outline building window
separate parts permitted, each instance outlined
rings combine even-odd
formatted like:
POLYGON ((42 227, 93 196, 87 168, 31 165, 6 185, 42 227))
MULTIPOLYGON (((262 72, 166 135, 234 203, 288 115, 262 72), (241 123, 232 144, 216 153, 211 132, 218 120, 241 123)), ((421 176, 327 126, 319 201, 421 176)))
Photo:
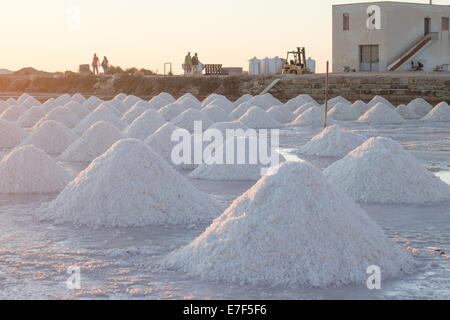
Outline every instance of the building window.
POLYGON ((348 31, 349 29, 349 23, 350 25, 349 17, 349 13, 345 13, 344 15, 343 13, 343 29, 344 31, 348 31))
POLYGON ((442 31, 449 31, 449 17, 443 17, 442 20, 442 31))

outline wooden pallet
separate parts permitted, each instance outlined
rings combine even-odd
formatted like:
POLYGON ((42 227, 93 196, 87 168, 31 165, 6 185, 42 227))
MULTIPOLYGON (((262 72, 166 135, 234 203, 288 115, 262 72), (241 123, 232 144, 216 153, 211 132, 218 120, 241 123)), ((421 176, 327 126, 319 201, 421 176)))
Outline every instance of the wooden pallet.
POLYGON ((205 67, 205 74, 208 75, 221 75, 222 73, 222 64, 206 64, 205 67))

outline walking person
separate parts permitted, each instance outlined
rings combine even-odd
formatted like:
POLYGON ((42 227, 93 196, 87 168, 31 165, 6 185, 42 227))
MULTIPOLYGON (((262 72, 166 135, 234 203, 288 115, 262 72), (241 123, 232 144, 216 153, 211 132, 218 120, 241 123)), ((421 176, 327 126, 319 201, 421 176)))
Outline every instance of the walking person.
POLYGON ((101 65, 103 69, 104 75, 108 74, 109 62, 106 56, 105 55, 101 65))
POLYGON ((199 60, 198 55, 196 52, 193 58, 192 56, 192 61, 193 75, 196 75, 198 72, 199 60))
POLYGON ((99 59, 95 53, 94 55, 92 64, 93 70, 94 75, 98 75, 99 73, 99 68, 98 70, 99 63, 99 59))
POLYGON ((190 53, 189 51, 185 58, 185 74, 190 74, 192 69, 192 58, 190 53))

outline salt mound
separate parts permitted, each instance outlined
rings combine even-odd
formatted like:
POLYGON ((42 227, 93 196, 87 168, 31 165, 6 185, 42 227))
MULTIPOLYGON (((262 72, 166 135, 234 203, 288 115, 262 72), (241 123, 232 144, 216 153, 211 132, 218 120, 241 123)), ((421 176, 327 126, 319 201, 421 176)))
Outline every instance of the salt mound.
POLYGON ((114 99, 118 99, 122 101, 128 96, 124 93, 120 93, 118 94, 114 97, 114 99))
POLYGON ((57 121, 63 124, 69 128, 72 129, 80 122, 80 118, 68 108, 66 107, 57 107, 52 110, 44 117, 38 122, 38 125, 43 122, 45 121, 52 120, 57 121))
POLYGON ((148 103, 149 107, 154 109, 157 110, 158 110, 163 107, 169 104, 169 102, 163 98, 159 96, 154 96, 148 103))
POLYGON ((122 116, 121 120, 129 124, 130 124, 139 116, 147 110, 147 109, 138 104, 136 104, 122 116))
POLYGON ((73 95, 72 98, 73 101, 77 102, 82 105, 86 100, 86 99, 81 93, 77 93, 73 95))
POLYGON ((300 153, 307 155, 326 157, 344 157, 351 151, 363 144, 367 139, 363 136, 341 129, 337 124, 326 128, 319 134, 313 137, 307 144, 300 148, 300 153))
POLYGON ((7 102, 0 100, 0 115, 10 107, 10 106, 7 102))
POLYGON ((308 102, 302 105, 293 112, 294 116, 298 116, 302 114, 304 112, 312 107, 319 107, 315 104, 310 102, 308 102))
POLYGON ((168 103, 172 103, 176 101, 176 100, 173 96, 168 93, 164 92, 161 93, 157 96, 161 98, 162 98, 168 102, 168 103))
POLYGON ((34 126, 41 118, 45 116, 45 112, 43 110, 40 106, 33 106, 24 113, 17 121, 17 122, 21 127, 26 128, 30 128, 34 126))
POLYGON ((249 94, 245 94, 242 96, 233 103, 235 107, 239 106, 240 104, 249 100, 253 98, 253 96, 249 94))
POLYGON ((368 104, 368 107, 371 108, 377 104, 380 103, 384 104, 390 108, 392 109, 396 109, 395 108, 388 100, 381 96, 376 95, 368 104))
POLYGON ((351 103, 346 99, 340 96, 338 96, 334 98, 328 100, 328 110, 330 110, 334 108, 338 103, 341 103, 351 105, 351 103))
POLYGON ((90 96, 83 105, 86 108, 91 111, 93 111, 104 102, 104 101, 94 96, 90 96))
POLYGON ((275 103, 265 95, 264 96, 258 95, 247 101, 249 103, 253 106, 257 106, 261 108, 262 109, 267 110, 273 106, 275 105, 279 105, 281 104, 280 102, 276 103, 275 103))
POLYGON ((365 283, 367 279, 366 269, 372 265, 378 265, 383 271, 383 278, 397 277, 410 270, 413 260, 410 254, 387 238, 380 227, 375 224, 360 207, 349 198, 329 185, 326 179, 320 171, 306 162, 288 162, 280 165, 276 174, 263 177, 249 190, 232 203, 228 209, 207 228, 205 232, 189 244, 169 254, 165 261, 166 266, 178 268, 194 276, 199 276, 206 279, 242 284, 295 287, 301 286, 312 287, 344 286, 353 283, 365 283))
POLYGON ((299 98, 300 98, 308 102, 315 102, 317 103, 310 95, 306 94, 301 94, 296 97, 299 98))
POLYGON ((265 93, 267 94, 262 95, 263 98, 268 101, 271 105, 272 106, 279 105, 283 105, 283 103, 279 100, 277 98, 273 97, 273 95, 269 93, 265 93))
POLYGON ((222 132, 223 135, 225 135, 227 130, 238 130, 240 129, 244 131, 248 130, 249 128, 244 124, 238 120, 234 121, 228 122, 219 122, 214 124, 207 129, 216 129, 222 132))
POLYGON ((0 193, 9 194, 26 194, 49 193, 56 193, 61 191, 72 178, 72 177, 49 156, 46 153, 32 145, 27 145, 16 149, 4 157, 0 164, 0 193))
POLYGON ((152 150, 159 154, 161 158, 162 158, 169 164, 173 164, 171 157, 171 153, 174 146, 179 143, 171 141, 172 134, 176 129, 180 129, 172 124, 171 122, 168 122, 162 126, 146 139, 144 142, 151 147, 152 150))
POLYGON ((400 123, 405 121, 397 112, 386 105, 382 103, 378 103, 372 107, 363 115, 357 121, 372 123, 373 124, 387 124, 400 123))
POLYGON ((88 168, 80 173, 63 191, 60 195, 38 214, 41 219, 52 220, 59 222, 66 222, 97 227, 135 227, 149 225, 183 224, 187 225, 209 221, 220 213, 222 206, 208 195, 198 190, 180 174, 173 169, 167 164, 143 142, 133 139, 119 140, 104 154, 93 161, 88 168))
POLYGON ((209 104, 204 107, 206 107, 214 105, 219 107, 228 113, 232 113, 235 108, 235 105, 227 99, 225 98, 217 98, 213 100, 209 103, 209 104))
POLYGON ((33 97, 30 96, 22 103, 21 104, 23 107, 27 109, 33 106, 40 106, 41 104, 38 100, 33 97))
POLYGON ((28 95, 30 94, 24 93, 22 95, 18 97, 17 102, 20 104, 24 102, 26 102, 24 101, 30 97, 32 96, 28 95))
POLYGON ((450 106, 445 102, 441 102, 429 113, 423 118, 423 120, 445 122, 450 122, 450 106))
POLYGON ((294 114, 289 109, 282 105, 271 107, 268 111, 267 109, 267 114, 277 121, 281 123, 288 123, 292 122, 295 118, 294 114))
MULTIPOLYGON (((128 105, 124 104, 124 102, 118 98, 115 98, 111 100, 106 102, 109 106, 113 109, 117 111, 116 114, 120 117, 132 107, 133 105, 129 107, 128 105)), ((139 101, 134 104, 135 105, 137 104, 141 101, 139 101)))
POLYGON ((155 111, 153 109, 149 109, 142 114, 137 118, 124 130, 124 134, 131 138, 135 138, 140 140, 144 140, 166 123, 165 119, 155 111))
POLYGON ((98 107, 91 113, 80 122, 78 124, 74 129, 77 134, 81 135, 95 123, 101 121, 105 121, 109 122, 113 125, 120 130, 123 130, 126 126, 124 122, 120 120, 114 112, 107 104, 102 104, 98 107))
POLYGON ((126 110, 132 107, 133 105, 142 100, 138 97, 133 95, 129 95, 123 100, 123 104, 126 106, 126 110))
POLYGON ((253 105, 249 102, 248 101, 242 103, 231 112, 230 114, 234 119, 238 119, 248 111, 253 105))
POLYGON ((356 109, 361 115, 365 113, 370 109, 368 105, 362 101, 360 100, 356 100, 351 106, 352 109, 356 109))
POLYGON ((157 111, 161 115, 168 121, 174 118, 186 110, 185 106, 176 102, 169 104, 162 108, 157 111))
POLYGON ((55 102, 59 105, 64 105, 71 101, 72 99, 70 95, 69 94, 66 94, 62 95, 55 99, 55 102))
MULTIPOLYGON (((324 123, 324 111, 317 107, 311 107, 298 116, 290 125, 299 126, 323 127, 324 123)), ((334 120, 331 116, 327 116, 327 124, 330 125, 334 124, 334 120)))
POLYGON ((0 119, 2 119, 8 121, 17 121, 27 110, 27 108, 26 108, 21 105, 14 105, 12 106, 11 106, 0 115, 0 119))
POLYGON ((192 99, 197 102, 200 103, 200 102, 193 94, 189 93, 186 93, 184 94, 176 100, 179 101, 186 99, 184 98, 188 98, 192 99))
POLYGON ((182 113, 170 121, 172 122, 177 126, 185 129, 192 133, 194 132, 194 122, 198 121, 202 123, 202 129, 204 130, 212 125, 213 123, 205 114, 197 110, 190 108, 182 113))
POLYGON ((234 120, 230 115, 221 108, 218 106, 213 104, 209 104, 209 105, 202 109, 201 112, 208 118, 213 122, 230 122, 234 120))
POLYGON ((7 121, 0 119, 0 148, 11 148, 16 146, 22 142, 27 136, 27 132, 16 123, 7 121))
POLYGON ((208 97, 204 99, 201 105, 203 106, 201 107, 205 107, 213 101, 217 99, 220 100, 224 100, 228 101, 228 99, 224 96, 219 94, 213 93, 208 96, 208 97))
POLYGON ((361 115, 361 114, 358 110, 354 109, 348 104, 341 103, 337 103, 332 110, 328 112, 329 116, 333 117, 334 120, 349 121, 357 120, 361 115))
POLYGON ((292 99, 291 99, 284 104, 284 106, 292 111, 294 111, 298 109, 300 107, 309 102, 307 101, 305 101, 305 99, 297 97, 292 99))
POLYGON ((369 139, 362 145, 351 152, 344 158, 328 167, 324 172, 332 185, 346 193, 356 201, 372 203, 378 203, 423 204, 433 202, 438 202, 450 200, 450 186, 445 183, 424 167, 420 162, 407 152, 396 142, 388 138, 379 137, 369 139))
POLYGON ((82 104, 76 101, 71 101, 66 104, 63 106, 78 116, 79 119, 82 119, 86 117, 90 112, 90 110, 86 109, 82 104))
POLYGON ((279 128, 283 125, 277 121, 269 116, 264 110, 258 107, 251 107, 239 120, 250 128, 259 129, 279 128))
POLYGON ((201 104, 198 100, 193 98, 189 96, 185 96, 181 99, 178 99, 177 102, 185 107, 185 111, 187 109, 193 108, 192 109, 200 110, 201 108, 201 104))
POLYGON ((44 112, 44 114, 46 114, 58 106, 54 99, 53 98, 49 98, 45 103, 41 105, 41 107, 44 112))
POLYGON ((70 162, 90 162, 105 152, 117 141, 125 138, 125 135, 121 132, 118 129, 108 122, 100 121, 91 126, 79 139, 72 144, 60 155, 59 160, 70 162))
POLYGON ((19 104, 15 99, 11 98, 10 98, 6 101, 10 106, 13 105, 19 105, 19 104))
POLYGON ((52 120, 48 120, 43 122, 36 126, 30 135, 22 141, 21 145, 33 145, 49 154, 53 154, 58 155, 62 153, 66 148, 75 142, 78 138, 78 136, 62 123, 52 120))
POLYGON ((406 106, 407 105, 400 105, 394 110, 405 119, 416 119, 418 118, 414 111, 413 111, 406 106))
POLYGON ((433 106, 423 99, 419 98, 420 99, 415 99, 408 104, 407 108, 414 112, 417 116, 417 118, 421 118, 425 116, 430 112, 432 111, 433 107, 433 106))

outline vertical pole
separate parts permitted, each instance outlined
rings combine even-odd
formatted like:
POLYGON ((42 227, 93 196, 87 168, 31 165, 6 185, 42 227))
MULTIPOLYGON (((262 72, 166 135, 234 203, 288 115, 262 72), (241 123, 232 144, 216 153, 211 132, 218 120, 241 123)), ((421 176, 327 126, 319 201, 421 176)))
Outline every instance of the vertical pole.
POLYGON ((328 92, 329 74, 329 61, 327 61, 326 65, 326 69, 325 88, 325 98, 324 113, 325 111, 324 118, 324 128, 328 127, 327 126, 327 121, 328 103, 328 92))

